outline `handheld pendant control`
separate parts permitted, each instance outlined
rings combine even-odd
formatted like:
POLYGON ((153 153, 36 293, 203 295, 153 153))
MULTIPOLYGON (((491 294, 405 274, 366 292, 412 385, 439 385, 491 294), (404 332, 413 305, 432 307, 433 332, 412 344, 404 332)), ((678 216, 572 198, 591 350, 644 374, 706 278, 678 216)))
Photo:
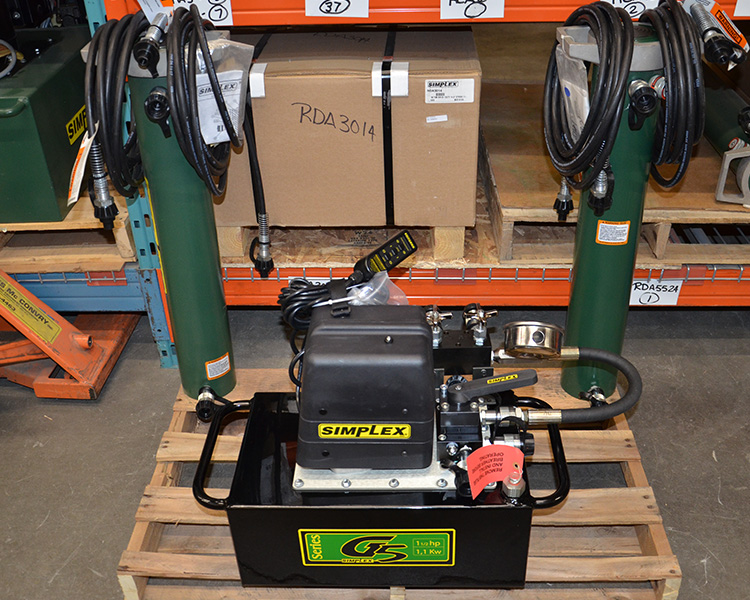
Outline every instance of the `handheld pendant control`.
POLYGON ((403 230, 395 237, 391 239, 367 256, 359 260, 355 265, 350 279, 357 283, 369 281, 377 272, 388 271, 416 252, 417 246, 412 236, 407 230, 403 230))

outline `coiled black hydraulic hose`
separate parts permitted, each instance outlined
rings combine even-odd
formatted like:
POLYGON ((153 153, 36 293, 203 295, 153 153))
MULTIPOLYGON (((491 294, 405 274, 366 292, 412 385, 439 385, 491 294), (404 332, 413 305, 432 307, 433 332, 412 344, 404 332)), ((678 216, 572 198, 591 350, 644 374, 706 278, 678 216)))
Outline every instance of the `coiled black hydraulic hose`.
POLYGON ((700 139, 703 133, 705 116, 705 97, 699 32, 693 20, 676 0, 662 0, 657 8, 644 11, 639 21, 651 24, 659 39, 664 64, 665 88, 665 102, 658 118, 657 135, 653 151, 651 173, 659 185, 669 188, 677 184, 684 175, 689 163, 693 147, 700 139), (656 166, 663 164, 678 164, 677 171, 670 177, 663 176, 656 166))
POLYGON ((556 55, 557 43, 553 47, 548 64, 544 93, 544 133, 546 145, 554 166, 564 176, 571 187, 581 190, 590 188, 596 177, 605 167, 613 148, 623 109, 623 96, 625 92, 632 58, 634 34, 631 18, 626 11, 605 2, 599 2, 577 8, 565 22, 565 26, 588 25, 596 41, 600 59, 599 70, 591 97, 589 114, 578 138, 574 139, 569 127, 562 100, 562 91, 557 69, 556 55))
POLYGON ((625 412, 634 406, 640 398, 642 391, 642 380, 635 366, 620 355, 605 350, 593 348, 579 348, 579 360, 606 364, 615 368, 625 376, 628 384, 628 389, 624 396, 612 403, 581 409, 561 409, 561 423, 583 423, 605 421, 625 412))
MULTIPOLYGON (((559 428, 556 424, 549 424, 547 427, 550 440, 555 468, 555 473, 557 485, 556 489, 548 495, 543 497, 531 497, 533 504, 533 508, 539 509, 552 507, 562 502, 568 495, 570 488, 570 478, 566 459, 559 428)), ((531 397, 518 397, 513 400, 517 405, 540 409, 547 409, 551 408, 549 404, 537 398, 531 397)))
MULTIPOLYGON (((176 9, 167 36, 167 93, 175 136, 185 157, 214 196, 220 196, 226 191, 227 173, 231 152, 230 144, 238 149, 241 144, 224 99, 210 52, 205 32, 206 28, 213 29, 211 22, 203 22, 196 6, 191 4, 190 10, 181 7, 176 9), (201 134, 196 83, 198 48, 202 54, 205 68, 222 121, 231 141, 210 145, 206 144, 201 134)), ((246 139, 255 207, 259 228, 259 236, 253 240, 250 251, 251 258, 264 279, 274 267, 270 252, 270 240, 268 218, 252 119, 252 109, 248 92, 245 116, 242 125, 246 139)))
POLYGON ((210 23, 203 23, 198 8, 193 4, 189 10, 181 7, 176 9, 167 36, 167 93, 172 123, 178 143, 185 157, 214 196, 221 196, 226 189, 227 171, 231 152, 230 143, 236 147, 240 147, 240 140, 234 127, 222 93, 205 34, 205 27, 214 28, 210 23), (200 49, 210 83, 223 124, 231 141, 207 146, 201 134, 198 107, 198 91, 196 85, 198 48, 200 49), (184 59, 186 45, 188 60, 184 59))
POLYGON ((148 28, 148 21, 141 11, 134 15, 127 15, 120 20, 109 20, 97 29, 90 44, 85 73, 85 98, 89 137, 93 136, 98 125, 97 141, 101 146, 102 156, 114 188, 124 196, 134 196, 143 180, 143 170, 137 140, 135 121, 131 116, 123 120, 123 109, 127 101, 125 90, 126 77, 132 49, 139 36, 148 28), (127 139, 123 140, 125 125, 128 129, 127 139))

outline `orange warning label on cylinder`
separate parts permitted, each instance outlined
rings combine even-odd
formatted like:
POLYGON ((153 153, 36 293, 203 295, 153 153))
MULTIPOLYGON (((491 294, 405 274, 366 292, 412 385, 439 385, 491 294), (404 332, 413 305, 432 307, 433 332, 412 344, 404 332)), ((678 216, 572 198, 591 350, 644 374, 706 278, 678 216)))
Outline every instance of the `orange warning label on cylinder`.
POLYGON ((609 245, 626 245, 628 241, 630 225, 630 221, 615 222, 609 221, 599 220, 597 225, 596 240, 596 244, 609 245))
POLYGON ((211 380, 216 379, 226 374, 231 368, 229 356, 228 352, 220 358, 205 363, 207 379, 211 380))

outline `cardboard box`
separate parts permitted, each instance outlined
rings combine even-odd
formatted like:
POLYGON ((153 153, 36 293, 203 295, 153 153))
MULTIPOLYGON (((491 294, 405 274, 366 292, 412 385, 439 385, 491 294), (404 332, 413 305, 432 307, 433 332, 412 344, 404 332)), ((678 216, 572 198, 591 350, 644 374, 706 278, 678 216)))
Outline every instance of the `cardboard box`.
MULTIPOLYGON (((275 226, 386 226, 386 169, 381 71, 388 38, 387 31, 361 30, 354 32, 274 33, 269 37, 251 73, 252 102, 256 136, 270 223, 275 226)), ((471 31, 465 30, 412 30, 396 32, 391 77, 392 164, 394 225, 400 226, 474 226, 481 71, 471 31)), ((247 220, 238 207, 252 201, 245 155, 234 155, 231 163, 229 189, 216 213, 219 224, 230 224, 231 219, 247 220)), ((233 35, 235 39, 256 45, 261 37, 256 35, 233 35)))

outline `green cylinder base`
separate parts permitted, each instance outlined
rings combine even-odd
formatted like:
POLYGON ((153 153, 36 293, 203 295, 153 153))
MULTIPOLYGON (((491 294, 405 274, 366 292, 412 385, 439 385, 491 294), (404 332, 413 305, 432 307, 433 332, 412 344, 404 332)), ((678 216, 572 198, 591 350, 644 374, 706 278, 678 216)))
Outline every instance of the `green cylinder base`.
POLYGON ((130 77, 129 84, 154 225, 182 386, 190 397, 196 398, 201 387, 208 385, 221 397, 227 394, 237 385, 226 303, 224 295, 212 198, 207 188, 184 157, 174 134, 166 139, 160 126, 146 118, 144 101, 155 86, 166 87, 166 78, 151 79, 130 77))
MULTIPOLYGON (((612 207, 598 218, 587 204, 588 192, 582 192, 576 232, 570 303, 567 314, 565 344, 569 346, 590 347, 621 353, 624 337, 631 287, 649 172, 657 115, 650 116, 639 131, 632 131, 628 125, 629 102, 627 99, 610 159, 615 178, 612 207)), ((601 388, 607 397, 614 392, 616 384, 616 370, 582 361, 564 364, 561 382, 563 389, 574 397, 595 387, 601 388)), ((649 80, 655 72, 632 72, 629 78, 649 80)))

